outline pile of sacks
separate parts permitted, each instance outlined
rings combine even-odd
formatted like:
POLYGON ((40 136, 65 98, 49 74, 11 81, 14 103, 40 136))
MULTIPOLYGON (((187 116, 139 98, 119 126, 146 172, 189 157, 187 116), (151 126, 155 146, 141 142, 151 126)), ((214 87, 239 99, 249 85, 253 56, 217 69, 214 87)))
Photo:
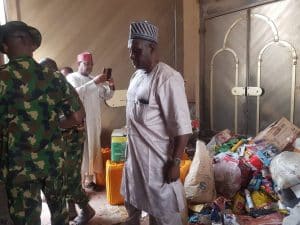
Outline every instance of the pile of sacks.
POLYGON ((272 124, 260 133, 254 138, 250 138, 234 134, 228 130, 224 130, 213 137, 210 142, 206 145, 201 141, 197 141, 196 146, 196 151, 189 172, 185 180, 184 185, 190 211, 189 220, 189 224, 226 224, 237 225, 280 224, 289 225, 300 224, 300 152, 298 148, 300 129, 286 119, 282 118, 272 124))

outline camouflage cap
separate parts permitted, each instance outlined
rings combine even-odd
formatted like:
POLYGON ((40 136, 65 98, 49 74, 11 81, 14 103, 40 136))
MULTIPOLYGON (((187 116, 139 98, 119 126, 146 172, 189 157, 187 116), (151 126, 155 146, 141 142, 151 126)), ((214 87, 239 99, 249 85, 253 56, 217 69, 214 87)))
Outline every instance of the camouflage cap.
POLYGON ((3 54, 4 52, 2 44, 6 37, 13 32, 18 31, 25 31, 29 33, 32 38, 33 41, 37 47, 38 48, 41 44, 42 37, 40 32, 36 28, 29 26, 25 23, 21 21, 10 21, 5 24, 0 26, 0 50, 3 54))

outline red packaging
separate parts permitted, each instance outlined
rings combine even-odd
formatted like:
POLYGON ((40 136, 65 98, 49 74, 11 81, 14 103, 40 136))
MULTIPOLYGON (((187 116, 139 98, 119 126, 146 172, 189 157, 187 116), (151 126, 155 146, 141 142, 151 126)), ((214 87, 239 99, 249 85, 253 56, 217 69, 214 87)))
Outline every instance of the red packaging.
POLYGON ((263 168, 263 164, 262 162, 257 155, 253 155, 249 160, 250 165, 254 167, 255 170, 261 170, 263 168))

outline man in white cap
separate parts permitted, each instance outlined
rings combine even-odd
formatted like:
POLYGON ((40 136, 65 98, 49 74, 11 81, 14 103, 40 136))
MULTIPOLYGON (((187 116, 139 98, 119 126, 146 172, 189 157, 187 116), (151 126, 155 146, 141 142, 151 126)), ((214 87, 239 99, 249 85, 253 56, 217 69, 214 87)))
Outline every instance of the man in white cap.
POLYGON ((150 225, 181 225, 182 223, 180 212, 184 211, 185 205, 185 200, 183 186, 179 179, 180 171, 180 160, 192 129, 183 78, 180 73, 176 71, 166 64, 159 61, 158 54, 158 28, 147 21, 131 23, 129 37, 128 45, 130 56, 134 66, 138 70, 132 75, 127 94, 127 105, 126 114, 128 134, 128 141, 127 156, 123 172, 121 192, 125 199, 125 205, 129 216, 123 224, 130 225, 140 225, 139 221, 142 210, 148 212, 150 221, 150 225))
POLYGON ((108 79, 106 74, 101 74, 94 77, 90 76, 93 68, 93 61, 92 54, 88 52, 83 52, 77 56, 78 67, 78 71, 70 74, 66 78, 76 89, 83 103, 86 113, 86 133, 87 135, 84 144, 82 167, 82 177, 85 187, 96 190, 97 186, 94 182, 95 179, 94 172, 104 176, 103 165, 100 149, 101 147, 100 139, 101 133, 101 101, 109 99, 113 96, 114 90, 114 83, 112 78, 108 79))

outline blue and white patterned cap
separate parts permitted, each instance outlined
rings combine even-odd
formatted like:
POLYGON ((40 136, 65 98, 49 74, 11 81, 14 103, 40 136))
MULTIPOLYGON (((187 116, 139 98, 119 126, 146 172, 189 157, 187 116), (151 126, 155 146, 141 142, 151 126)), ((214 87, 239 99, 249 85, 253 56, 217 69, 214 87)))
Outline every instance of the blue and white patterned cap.
POLYGON ((151 41, 157 43, 158 43, 158 28, 152 24, 146 21, 142 21, 140 22, 132 22, 130 26, 129 35, 129 40, 134 39, 141 39, 151 41))

